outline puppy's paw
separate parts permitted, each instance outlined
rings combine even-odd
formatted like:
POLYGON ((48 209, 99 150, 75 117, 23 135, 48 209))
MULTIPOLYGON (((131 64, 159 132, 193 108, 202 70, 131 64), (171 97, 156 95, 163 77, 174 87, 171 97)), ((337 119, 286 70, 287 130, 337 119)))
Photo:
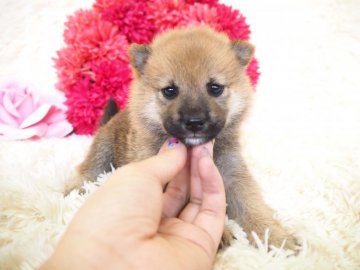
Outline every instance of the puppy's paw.
POLYGON ((221 250, 222 250, 230 246, 231 244, 236 238, 232 233, 227 225, 226 227, 225 225, 224 231, 222 235, 221 241, 218 249, 221 250))
MULTIPOLYGON (((287 232, 277 221, 273 220, 270 224, 264 224, 264 226, 257 227, 257 231, 255 231, 258 236, 261 240, 264 240, 265 236, 265 232, 268 228, 270 232, 269 234, 268 245, 271 246, 279 247, 283 246, 284 249, 288 249, 295 250, 299 246, 296 238, 292 235, 287 232)), ((250 240, 255 246, 255 242, 253 237, 252 236, 250 240)))
POLYGON ((85 191, 80 190, 83 183, 83 177, 79 174, 78 170, 75 170, 72 174, 68 180, 65 184, 64 191, 64 196, 67 196, 71 191, 75 189, 79 189, 79 192, 80 194, 85 191))
POLYGON ((286 249, 296 250, 299 245, 297 239, 286 231, 279 224, 279 227, 274 229, 273 227, 271 232, 270 233, 269 240, 269 244, 278 247, 282 246, 283 242, 285 241, 283 248, 286 249))

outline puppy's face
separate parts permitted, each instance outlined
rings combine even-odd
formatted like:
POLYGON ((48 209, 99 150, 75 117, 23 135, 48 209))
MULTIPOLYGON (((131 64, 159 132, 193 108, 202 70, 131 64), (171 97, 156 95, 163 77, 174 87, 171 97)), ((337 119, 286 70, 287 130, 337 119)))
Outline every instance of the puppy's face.
POLYGON ((224 35, 216 32, 206 27, 195 27, 186 29, 174 30, 157 37, 150 46, 133 45, 130 50, 131 61, 135 72, 135 83, 131 94, 130 103, 135 106, 143 123, 151 129, 159 129, 177 138, 187 145, 195 145, 204 143, 216 137, 224 127, 231 125, 239 121, 241 115, 245 108, 251 89, 245 70, 253 54, 253 48, 250 44, 243 42, 232 42, 224 35))

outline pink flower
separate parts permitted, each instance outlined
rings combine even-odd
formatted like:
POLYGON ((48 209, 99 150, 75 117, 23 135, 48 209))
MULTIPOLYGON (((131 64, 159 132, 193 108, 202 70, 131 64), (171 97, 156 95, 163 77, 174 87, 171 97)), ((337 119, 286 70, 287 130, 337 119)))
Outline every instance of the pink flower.
POLYGON ((35 93, 31 87, 22 85, 16 82, 8 82, 0 85, 0 136, 17 140, 54 137, 63 137, 69 134, 73 129, 71 125, 66 119, 64 107, 50 98, 42 97, 35 93))

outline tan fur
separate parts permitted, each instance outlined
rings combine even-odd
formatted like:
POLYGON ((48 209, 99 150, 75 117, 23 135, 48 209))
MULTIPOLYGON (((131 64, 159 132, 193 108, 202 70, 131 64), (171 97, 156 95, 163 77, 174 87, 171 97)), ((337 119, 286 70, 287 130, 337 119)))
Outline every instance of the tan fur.
MULTIPOLYGON (((267 227, 271 230, 270 243, 278 246, 287 238, 287 247, 293 247, 295 239, 285 231, 273 217, 273 212, 264 202, 256 182, 251 177, 242 159, 239 142, 239 125, 251 104, 253 90, 246 74, 246 68, 253 54, 253 46, 243 41, 231 42, 228 37, 206 27, 195 27, 186 29, 174 30, 158 36, 150 46, 134 45, 130 49, 130 56, 135 79, 132 83, 128 107, 114 117, 104 126, 98 130, 87 158, 78 168, 78 173, 69 184, 67 191, 80 186, 84 180, 95 180, 99 173, 110 170, 110 164, 119 167, 130 162, 144 159, 156 154, 162 144, 169 136, 182 135, 176 131, 182 124, 184 115, 206 116, 209 125, 213 124, 215 128, 209 128, 210 139, 216 138, 214 149, 214 159, 224 179, 228 206, 227 211, 229 217, 239 223, 249 235, 253 230, 262 238, 267 227), (225 86, 224 91, 218 98, 208 95, 206 86, 210 80, 225 86), (174 83, 179 89, 179 94, 174 100, 167 100, 160 90, 174 83), (211 132, 217 130, 216 134, 211 132)), ((222 243, 225 247, 230 244, 232 237, 226 228, 222 243)))

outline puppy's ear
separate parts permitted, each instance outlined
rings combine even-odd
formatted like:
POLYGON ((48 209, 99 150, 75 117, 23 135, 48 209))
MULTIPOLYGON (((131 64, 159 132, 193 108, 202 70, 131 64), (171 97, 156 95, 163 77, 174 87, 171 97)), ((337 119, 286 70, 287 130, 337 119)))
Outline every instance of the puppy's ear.
POLYGON ((147 61, 151 53, 151 51, 150 46, 145 45, 133 44, 129 47, 129 50, 130 62, 133 68, 137 71, 138 75, 139 75, 143 74, 147 61))
POLYGON ((238 40, 240 41, 236 41, 232 42, 232 48, 234 51, 239 61, 242 66, 247 66, 252 58, 254 54, 255 49, 253 45, 248 42, 238 40))

